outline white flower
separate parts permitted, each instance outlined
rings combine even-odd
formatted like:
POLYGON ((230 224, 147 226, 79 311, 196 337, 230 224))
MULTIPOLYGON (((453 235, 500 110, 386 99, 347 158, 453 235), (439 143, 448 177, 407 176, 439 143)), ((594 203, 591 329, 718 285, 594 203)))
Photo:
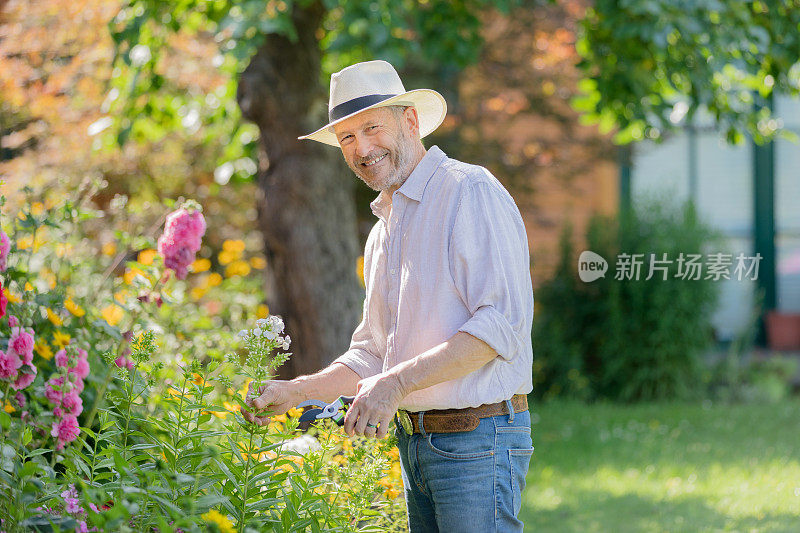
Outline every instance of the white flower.
POLYGON ((282 349, 284 350, 288 350, 290 345, 290 340, 289 342, 288 336, 284 341, 282 345, 282 349))
POLYGON ((248 335, 248 330, 243 330, 245 329, 238 331, 238 336, 241 337, 247 337, 248 335))
POLYGON ((255 328, 253 331, 253 334, 258 337, 259 336, 261 336, 262 332, 263 331, 259 328, 255 328))
POLYGON ((265 330, 264 333, 264 337, 265 337, 270 340, 274 340, 276 337, 276 333, 273 333, 275 332, 269 330, 265 330))
POLYGON ((256 322, 256 323, 259 327, 263 327, 268 324, 268 320, 266 319, 258 319, 256 322))
POLYGON ((269 317, 274 330, 278 333, 282 333, 284 329, 284 323, 281 317, 276 315, 273 315, 269 317))

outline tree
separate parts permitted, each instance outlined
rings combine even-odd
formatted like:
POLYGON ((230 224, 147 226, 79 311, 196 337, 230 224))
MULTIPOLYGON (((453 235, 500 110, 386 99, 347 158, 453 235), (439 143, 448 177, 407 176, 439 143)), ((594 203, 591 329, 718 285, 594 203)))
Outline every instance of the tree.
MULTIPOLYGON (((270 311, 283 316, 293 340, 295 355, 287 365, 285 377, 317 371, 345 349, 359 317, 363 295, 354 272, 358 250, 353 193, 355 182, 335 149, 311 142, 300 142, 295 139, 325 123, 328 74, 354 61, 382 57, 401 68, 410 57, 417 63, 463 65, 475 60, 480 48, 480 11, 491 6, 508 10, 514 1, 404 2, 334 2, 330 0, 274 1, 224 1, 186 0, 178 3, 149 0, 131 0, 112 24, 121 74, 116 83, 124 90, 120 142, 136 136, 136 121, 154 116, 145 96, 158 93, 166 74, 159 70, 159 57, 171 33, 194 32, 199 35, 213 35, 226 59, 220 63, 238 83, 237 99, 244 118, 257 124, 261 134, 259 148, 258 199, 259 226, 263 234, 268 264, 266 282, 270 311)), ((169 110, 157 109, 162 118, 169 110)))
POLYGON ((599 0, 587 12, 582 24, 582 37, 576 46, 583 59, 579 65, 587 76, 582 83, 584 96, 575 100, 576 107, 586 112, 587 120, 599 123, 606 132, 618 126, 617 142, 626 143, 646 138, 657 140, 667 131, 692 118, 700 106, 705 106, 725 132, 728 142, 739 144, 747 133, 759 144, 777 135, 796 140, 794 133, 784 130, 758 98, 765 99, 776 91, 795 96, 800 92, 800 0, 700 0, 681 2, 666 0, 649 0, 634 2, 599 0))

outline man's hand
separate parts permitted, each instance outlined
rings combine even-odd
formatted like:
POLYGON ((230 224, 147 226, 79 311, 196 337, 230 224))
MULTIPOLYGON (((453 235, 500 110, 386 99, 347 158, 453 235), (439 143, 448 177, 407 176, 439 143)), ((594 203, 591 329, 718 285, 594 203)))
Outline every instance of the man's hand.
POLYGON ((304 399, 296 383, 284 380, 269 380, 260 386, 258 391, 253 391, 252 382, 245 403, 252 408, 252 412, 243 409, 241 413, 244 419, 261 427, 270 422, 270 416, 259 416, 258 411, 269 410, 272 417, 285 413, 304 399))
POLYGON ((385 372, 359 381, 357 385, 357 393, 353 402, 346 414, 344 424, 344 431, 349 435, 359 434, 367 437, 384 438, 388 432, 389 425, 398 408, 400 401, 405 397, 400 382, 395 374, 389 372, 385 372), (366 424, 378 425, 377 429, 366 424))

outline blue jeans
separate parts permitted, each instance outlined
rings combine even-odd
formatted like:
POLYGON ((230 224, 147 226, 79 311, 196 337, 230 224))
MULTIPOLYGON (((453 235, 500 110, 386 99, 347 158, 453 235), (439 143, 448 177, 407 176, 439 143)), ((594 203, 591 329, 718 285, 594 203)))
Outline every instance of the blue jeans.
POLYGON ((531 423, 529 410, 511 414, 482 418, 478 427, 474 431, 451 433, 425 433, 423 413, 421 433, 407 435, 399 423, 395 424, 406 500, 409 529, 413 533, 429 532, 458 533, 523 532, 523 524, 517 517, 521 507, 521 496, 532 453, 531 423))

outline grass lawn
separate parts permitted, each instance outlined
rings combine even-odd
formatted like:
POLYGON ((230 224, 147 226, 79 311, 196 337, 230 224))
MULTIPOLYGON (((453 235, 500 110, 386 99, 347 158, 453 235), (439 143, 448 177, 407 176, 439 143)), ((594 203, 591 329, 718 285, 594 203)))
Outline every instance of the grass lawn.
POLYGON ((530 532, 598 532, 683 531, 800 532, 800 401, 794 400, 770 405, 652 404, 632 406, 601 404, 591 406, 569 403, 531 404, 534 448, 520 515, 530 532))

